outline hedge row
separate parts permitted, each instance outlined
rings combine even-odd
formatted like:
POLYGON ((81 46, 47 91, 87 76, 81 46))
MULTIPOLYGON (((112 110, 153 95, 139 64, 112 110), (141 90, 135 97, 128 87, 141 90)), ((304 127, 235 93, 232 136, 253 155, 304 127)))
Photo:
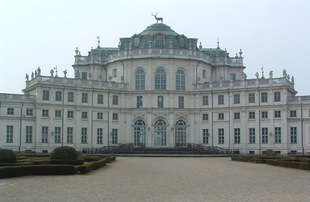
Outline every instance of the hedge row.
POLYGON ((309 162, 295 161, 276 160, 270 159, 268 159, 264 162, 267 164, 277 166, 292 168, 304 169, 305 170, 310 170, 310 164, 309 162))
POLYGON ((115 160, 117 158, 114 156, 108 156, 110 157, 105 157, 102 159, 96 161, 92 161, 86 162, 82 165, 77 167, 78 170, 80 174, 85 174, 93 170, 95 170, 104 166, 108 163, 109 163, 115 160))
POLYGON ((45 165, 30 165, 14 166, 10 166, 0 167, 0 178, 15 177, 19 176, 32 175, 57 175, 76 174, 77 170, 74 166, 70 165, 55 165, 47 164, 45 165))

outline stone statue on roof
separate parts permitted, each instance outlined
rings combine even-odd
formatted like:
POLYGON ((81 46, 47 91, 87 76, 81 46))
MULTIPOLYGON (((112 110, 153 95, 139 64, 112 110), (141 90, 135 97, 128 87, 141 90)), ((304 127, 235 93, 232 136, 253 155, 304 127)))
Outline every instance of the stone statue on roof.
POLYGON ((31 75, 31 79, 35 78, 34 77, 34 73, 32 71, 31 75))
POLYGON ((255 73, 256 79, 259 79, 259 73, 257 72, 255 73))
POLYGON ((50 73, 51 77, 54 77, 54 70, 52 69, 51 68, 50 73))
POLYGON ((272 79, 273 77, 273 73, 272 69, 269 73, 269 78, 272 79))
POLYGON ((282 74, 283 74, 283 78, 286 78, 287 77, 287 73, 285 69, 283 69, 282 74))
POLYGON ((42 75, 41 74, 41 70, 39 66, 37 70, 38 76, 42 75))
POLYGON ((29 81, 29 76, 26 72, 26 77, 25 75, 26 81, 29 81))

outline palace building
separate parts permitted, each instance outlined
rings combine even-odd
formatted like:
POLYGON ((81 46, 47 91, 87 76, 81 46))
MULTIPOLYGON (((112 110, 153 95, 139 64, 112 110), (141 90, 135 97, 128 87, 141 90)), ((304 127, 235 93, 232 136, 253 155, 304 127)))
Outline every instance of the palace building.
POLYGON ((88 55, 81 55, 77 48, 75 52, 73 68, 75 72, 74 78, 68 78, 66 70, 62 76, 52 69, 49 75, 42 75, 40 67, 26 79, 26 86, 22 94, 0 94, 0 147, 20 151, 49 152, 61 145, 74 146, 77 150, 92 149, 131 143, 138 147, 160 148, 165 147, 181 147, 190 144, 198 144, 208 147, 218 147, 245 154, 260 154, 269 149, 281 154, 292 153, 310 153, 310 96, 296 96, 297 92, 294 88, 294 78, 289 76, 284 69, 280 78, 274 78, 272 71, 266 76, 256 73, 256 78, 248 79, 244 71, 242 51, 232 57, 218 45, 214 48, 204 48, 197 43, 198 39, 179 34, 161 21, 149 26, 143 31, 130 37, 121 38, 118 47, 101 47, 98 39, 98 47, 89 50, 88 55))

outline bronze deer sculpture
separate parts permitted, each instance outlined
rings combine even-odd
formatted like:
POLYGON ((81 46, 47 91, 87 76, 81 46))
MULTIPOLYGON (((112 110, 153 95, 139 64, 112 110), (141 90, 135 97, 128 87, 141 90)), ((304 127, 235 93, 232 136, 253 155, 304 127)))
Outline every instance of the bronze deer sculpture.
POLYGON ((154 14, 156 15, 152 14, 153 17, 154 15, 154 17, 157 22, 157 24, 159 20, 162 24, 163 22, 163 18, 161 17, 157 17, 158 13, 154 14))

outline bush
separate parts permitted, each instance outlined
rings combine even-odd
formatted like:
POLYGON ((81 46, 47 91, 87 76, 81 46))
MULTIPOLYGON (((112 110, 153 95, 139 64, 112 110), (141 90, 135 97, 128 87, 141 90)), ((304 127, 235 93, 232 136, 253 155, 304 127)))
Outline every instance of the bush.
POLYGON ((78 160, 79 154, 73 147, 65 146, 61 146, 63 147, 58 147, 51 153, 50 157, 52 161, 59 161, 78 160))
POLYGON ((0 149, 0 163, 16 163, 16 154, 11 150, 4 149, 0 149))

